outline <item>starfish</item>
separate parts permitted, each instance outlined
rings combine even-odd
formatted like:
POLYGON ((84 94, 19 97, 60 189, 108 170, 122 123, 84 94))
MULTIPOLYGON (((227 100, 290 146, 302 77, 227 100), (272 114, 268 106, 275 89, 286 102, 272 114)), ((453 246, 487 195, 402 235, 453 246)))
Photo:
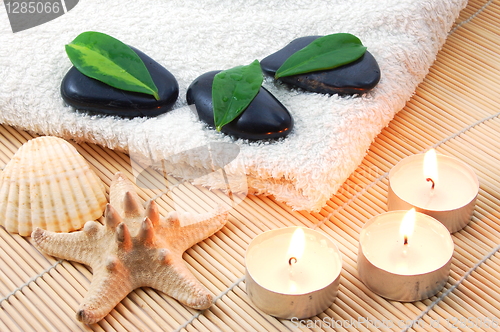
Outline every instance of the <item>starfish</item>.
POLYGON ((119 172, 114 177, 110 187, 110 200, 105 209, 105 226, 95 221, 86 222, 82 231, 70 233, 56 233, 38 228, 33 231, 32 236, 35 246, 46 254, 88 265, 92 268, 93 276, 90 287, 77 312, 76 318, 83 323, 92 324, 101 320, 124 298, 133 290, 140 287, 150 287, 161 291, 190 307, 200 310, 208 308, 213 303, 213 297, 189 270, 182 258, 184 251, 218 231, 224 226, 227 220, 227 213, 220 206, 213 212, 202 215, 195 215, 187 213, 170 212, 164 219, 160 216, 155 202, 150 199, 145 209, 131 182, 119 172), (180 226, 184 217, 189 221, 190 225, 180 226))

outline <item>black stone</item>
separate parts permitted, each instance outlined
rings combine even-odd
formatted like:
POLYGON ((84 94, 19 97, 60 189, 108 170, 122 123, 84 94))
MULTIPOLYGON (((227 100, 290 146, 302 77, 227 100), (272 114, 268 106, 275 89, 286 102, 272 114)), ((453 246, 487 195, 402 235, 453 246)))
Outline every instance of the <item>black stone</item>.
MULTIPOLYGON (((244 111, 236 119, 222 127, 221 132, 239 138, 253 140, 281 138, 287 136, 293 128, 293 118, 286 108, 269 92, 261 86, 260 90, 254 99, 244 111)), ((187 103, 190 105, 195 105, 199 118, 210 126, 215 127, 213 115, 212 96, 212 90, 213 78, 219 71, 211 71, 200 76, 193 81, 189 87, 186 94, 187 103)))
POLYGON ((148 56, 142 52, 132 47, 138 56, 142 59, 150 73, 153 80, 158 89, 160 99, 156 100, 152 95, 121 90, 94 79, 86 76, 73 67, 68 72, 63 79, 61 85, 61 95, 65 102, 79 110, 90 111, 95 113, 125 117, 155 116, 169 111, 176 101, 179 93, 179 87, 176 79, 170 72, 148 56))
MULTIPOLYGON (((284 77, 280 77, 278 80, 284 83, 309 91, 328 94, 363 94, 374 88, 380 80, 380 69, 377 62, 371 53, 367 52, 359 59, 351 63, 329 70, 306 73, 284 77)), ((322 36, 309 36, 296 39, 280 50, 268 56, 261 61, 261 68, 265 74, 273 77, 280 66, 294 53, 308 45, 313 41, 322 36)))

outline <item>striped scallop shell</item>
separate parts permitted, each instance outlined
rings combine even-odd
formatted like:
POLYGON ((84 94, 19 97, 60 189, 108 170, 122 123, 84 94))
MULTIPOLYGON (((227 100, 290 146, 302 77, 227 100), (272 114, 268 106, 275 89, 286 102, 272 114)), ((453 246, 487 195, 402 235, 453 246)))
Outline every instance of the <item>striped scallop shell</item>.
POLYGON ((15 154, 0 174, 0 222, 10 233, 18 233, 23 236, 29 236, 34 228, 38 227, 56 232, 68 232, 82 228, 86 221, 97 219, 102 216, 107 201, 103 184, 84 159, 72 145, 63 139, 48 136, 44 136, 27 141, 15 154))

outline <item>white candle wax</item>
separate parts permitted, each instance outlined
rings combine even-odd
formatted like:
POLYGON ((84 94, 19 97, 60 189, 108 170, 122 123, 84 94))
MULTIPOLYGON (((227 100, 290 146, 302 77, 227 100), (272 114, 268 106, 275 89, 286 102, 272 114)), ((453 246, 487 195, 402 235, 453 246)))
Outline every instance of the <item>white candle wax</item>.
POLYGON ((449 232, 443 231, 443 227, 436 228, 437 223, 431 222, 421 214, 417 215, 413 232, 408 238, 408 244, 404 245, 404 238, 400 233, 399 229, 401 224, 400 214, 394 217, 384 218, 380 218, 364 230, 361 241, 366 258, 378 267, 392 273, 403 275, 413 275, 426 273, 437 269, 443 266, 451 257, 450 252, 453 252, 453 243, 445 240, 449 238, 449 232))
POLYGON ((446 227, 435 219, 427 215, 416 212, 415 216, 413 232, 407 235, 407 244, 405 245, 405 238, 400 231, 402 221, 408 211, 391 211, 377 216, 366 223, 360 234, 358 258, 357 266, 360 279, 374 292, 389 299, 401 301, 415 301, 430 297, 442 289, 448 278, 454 247, 452 239, 446 227))
POLYGON ((338 275, 340 267, 340 263, 337 256, 336 249, 330 246, 326 239, 317 239, 314 235, 308 234, 305 235, 305 245, 303 254, 297 261, 293 260, 289 263, 291 256, 287 255, 293 233, 290 232, 277 235, 253 246, 247 253, 247 267, 255 281, 263 287, 278 293, 291 294, 304 294, 324 287, 331 283, 338 275))
POLYGON ((265 232, 256 237, 250 244, 247 250, 245 259, 246 265, 246 287, 248 295, 255 305, 267 314, 282 318, 306 318, 319 314, 331 305, 335 300, 339 285, 342 262, 341 256, 335 244, 326 236, 314 230, 296 227, 289 227, 265 232), (303 231, 303 245, 291 245, 293 236, 298 229, 303 231))
POLYGON ((400 161, 389 173, 388 210, 405 210, 415 207, 417 211, 430 215, 446 226, 451 233, 458 231, 467 225, 472 217, 479 188, 479 181, 473 170, 466 164, 454 158, 437 154, 437 176, 433 179, 424 172, 424 154, 416 154, 408 157, 400 161))
POLYGON ((452 210, 465 205, 475 198, 477 194, 478 186, 476 178, 469 168, 460 163, 456 160, 442 155, 438 155, 437 167, 439 176, 433 190, 431 184, 423 173, 423 156, 419 155, 412 156, 411 162, 402 163, 399 167, 391 171, 390 178, 392 190, 402 199, 408 202, 413 206, 428 210, 452 210))

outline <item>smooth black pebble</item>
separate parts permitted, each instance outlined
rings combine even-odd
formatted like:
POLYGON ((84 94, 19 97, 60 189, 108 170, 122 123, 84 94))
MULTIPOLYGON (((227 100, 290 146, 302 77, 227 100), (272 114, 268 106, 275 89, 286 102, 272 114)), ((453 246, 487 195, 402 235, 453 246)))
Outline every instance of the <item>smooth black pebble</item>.
MULTIPOLYGON (((380 69, 377 62, 371 53, 367 52, 359 59, 351 63, 329 70, 306 73, 279 78, 278 80, 284 83, 301 88, 308 91, 329 94, 362 94, 368 92, 376 86, 380 79, 380 69)), ((308 45, 313 41, 322 36, 309 36, 296 39, 280 50, 268 56, 261 61, 261 68, 265 74, 273 77, 280 66, 294 53, 308 45)))
MULTIPOLYGON (((221 132, 239 138, 252 140, 271 139, 279 138, 287 136, 293 128, 293 118, 286 108, 269 92, 265 88, 261 87, 259 92, 254 99, 244 111, 236 118, 231 122, 222 127, 221 132)), ((213 115, 212 96, 212 90, 213 78, 219 71, 211 71, 200 76, 193 81, 189 87, 186 94, 187 104, 196 106, 196 110, 200 119, 212 127, 215 127, 213 115)))
POLYGON ((160 99, 156 100, 152 95, 121 90, 94 79, 86 76, 73 67, 68 72, 63 79, 61 85, 61 95, 65 102, 79 110, 91 111, 99 114, 114 115, 124 117, 149 117, 158 115, 166 112, 170 110, 178 98, 179 90, 178 82, 170 72, 147 55, 135 48, 131 47, 142 60, 149 71, 154 82, 157 87, 160 99))

